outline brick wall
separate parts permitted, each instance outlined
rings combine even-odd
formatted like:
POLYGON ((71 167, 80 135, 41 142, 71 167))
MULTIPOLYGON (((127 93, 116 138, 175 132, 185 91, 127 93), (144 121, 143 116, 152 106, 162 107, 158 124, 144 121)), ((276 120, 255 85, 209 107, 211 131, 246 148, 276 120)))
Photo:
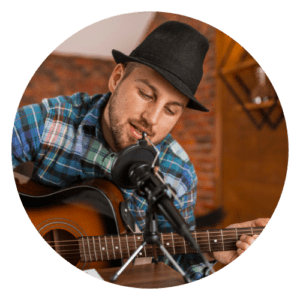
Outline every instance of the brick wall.
MULTIPOLYGON (((198 186, 198 192, 197 205, 195 215, 204 215, 217 206, 219 202, 218 197, 218 187, 219 181, 218 176, 219 170, 218 161, 219 153, 217 149, 218 138, 217 137, 218 129, 216 113, 215 94, 215 79, 214 75, 215 65, 215 40, 216 30, 212 27, 206 24, 193 19, 177 15, 162 13, 157 13, 148 30, 151 31, 162 23, 169 20, 178 20, 189 24, 198 30, 207 37, 210 43, 210 48, 204 63, 204 75, 199 88, 196 94, 196 98, 200 100, 211 111, 207 113, 191 110, 187 110, 172 132, 173 135, 185 149, 195 167, 199 181, 198 186)), ((104 93, 108 91, 107 84, 109 76, 115 65, 114 60, 107 60, 84 58, 80 57, 62 56, 51 54, 41 65, 30 81, 21 100, 20 106, 40 102, 43 98, 54 97, 58 95, 71 95, 76 92, 86 92, 91 95, 98 93, 104 93)))
POLYGON ((46 98, 55 97, 59 95, 71 95, 77 92, 85 92, 91 95, 99 93, 104 93, 108 92, 108 79, 115 65, 115 61, 109 60, 95 59, 79 57, 70 57, 51 54, 45 60, 34 74, 27 87, 20 102, 20 107, 28 104, 41 102, 42 99, 46 98))

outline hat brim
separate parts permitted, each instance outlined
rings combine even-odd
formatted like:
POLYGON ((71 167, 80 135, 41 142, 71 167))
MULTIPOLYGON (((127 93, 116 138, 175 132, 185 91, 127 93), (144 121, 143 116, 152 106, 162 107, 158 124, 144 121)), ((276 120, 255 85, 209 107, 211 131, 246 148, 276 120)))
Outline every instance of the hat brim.
POLYGON ((117 64, 120 63, 131 62, 129 61, 140 63, 146 65, 150 67, 156 71, 162 76, 179 91, 190 99, 189 103, 188 103, 187 107, 193 109, 208 112, 209 110, 200 103, 194 96, 191 91, 183 81, 181 80, 176 76, 167 70, 164 69, 146 60, 139 58, 128 56, 119 51, 115 50, 112 50, 112 53, 113 57, 117 64))

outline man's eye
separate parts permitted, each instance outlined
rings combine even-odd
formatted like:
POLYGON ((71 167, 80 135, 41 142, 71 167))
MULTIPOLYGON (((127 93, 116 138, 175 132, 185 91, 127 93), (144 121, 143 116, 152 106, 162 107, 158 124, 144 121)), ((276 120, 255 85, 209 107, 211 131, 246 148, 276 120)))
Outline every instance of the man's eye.
POLYGON ((170 109, 166 107, 165 110, 166 108, 166 113, 169 115, 175 115, 175 112, 170 109))
POLYGON ((148 99, 152 99, 152 96, 147 94, 140 90, 139 91, 140 94, 143 98, 148 99))

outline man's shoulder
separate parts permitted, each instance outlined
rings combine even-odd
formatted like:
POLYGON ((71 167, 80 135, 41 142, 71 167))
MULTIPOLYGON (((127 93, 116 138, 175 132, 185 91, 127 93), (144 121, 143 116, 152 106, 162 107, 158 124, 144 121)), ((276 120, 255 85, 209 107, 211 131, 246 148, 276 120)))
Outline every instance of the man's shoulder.
POLYGON ((46 98, 42 100, 42 103, 50 108, 67 107, 71 107, 75 109, 76 109, 84 107, 90 107, 94 105, 103 95, 104 94, 98 94, 91 96, 86 93, 81 92, 77 92, 70 96, 60 95, 56 97, 50 98, 46 98))
POLYGON ((192 165, 190 159, 188 155, 181 145, 169 134, 164 141, 170 153, 172 153, 177 159, 181 160, 185 163, 189 165, 192 165))
POLYGON ((188 155, 179 143, 169 134, 166 138, 162 141, 160 149, 160 160, 161 164, 160 168, 171 181, 177 180, 183 183, 186 187, 190 187, 195 186, 197 182, 197 178, 193 164, 192 164, 188 155))
POLYGON ((86 93, 79 92, 69 96, 65 96, 61 95, 53 98, 46 98, 42 100, 42 105, 46 111, 48 116, 50 119, 59 117, 64 119, 65 123, 70 121, 73 120, 74 124, 79 124, 83 119, 96 104, 103 96, 103 94, 96 94, 91 96, 86 93))
POLYGON ((163 152, 163 156, 172 156, 176 161, 180 161, 184 164, 191 165, 192 167, 192 164, 190 160, 188 155, 182 147, 171 135, 172 134, 168 134, 166 138, 162 141, 161 146, 161 152, 163 152))

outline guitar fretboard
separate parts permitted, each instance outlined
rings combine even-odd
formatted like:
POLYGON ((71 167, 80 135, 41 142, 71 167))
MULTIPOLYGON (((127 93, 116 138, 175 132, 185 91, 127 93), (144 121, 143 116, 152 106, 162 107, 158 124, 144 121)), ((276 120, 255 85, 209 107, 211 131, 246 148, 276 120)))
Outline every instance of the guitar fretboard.
MULTIPOLYGON (((86 262, 112 260, 130 257, 139 247, 143 241, 143 234, 130 234, 126 235, 112 235, 85 237, 78 238, 81 261, 86 262)), ((237 249, 236 244, 242 234, 251 236, 260 234, 265 227, 254 227, 252 228, 235 228, 219 229, 203 231, 193 231, 192 235, 203 253, 208 252, 212 252, 233 250, 237 249)), ((195 251, 183 237, 175 233, 160 233, 160 240, 163 245, 170 254, 174 254, 194 253, 195 251)), ((163 255, 163 253, 155 244, 155 246, 147 244, 139 253, 137 257, 154 257, 154 251, 153 247, 156 247, 156 251, 157 255, 163 255)))

